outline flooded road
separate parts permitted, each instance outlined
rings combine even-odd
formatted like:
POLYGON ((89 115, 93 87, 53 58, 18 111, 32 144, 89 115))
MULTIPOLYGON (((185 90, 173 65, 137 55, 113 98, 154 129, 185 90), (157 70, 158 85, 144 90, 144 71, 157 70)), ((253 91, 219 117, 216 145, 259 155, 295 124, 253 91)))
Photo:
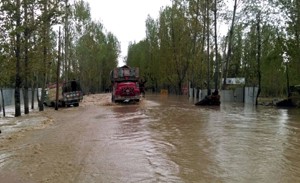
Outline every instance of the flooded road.
POLYGON ((211 107, 207 108, 196 106, 185 97, 148 95, 139 105, 119 105, 91 103, 75 108, 69 108, 56 111, 46 111, 45 115, 52 119, 53 124, 46 128, 24 132, 22 137, 12 138, 11 143, 6 146, 0 146, 0 172, 26 182, 96 182, 127 182, 172 182, 176 183, 225 182, 300 182, 300 109, 281 109, 260 106, 256 107, 233 103, 223 104, 219 107, 211 107))

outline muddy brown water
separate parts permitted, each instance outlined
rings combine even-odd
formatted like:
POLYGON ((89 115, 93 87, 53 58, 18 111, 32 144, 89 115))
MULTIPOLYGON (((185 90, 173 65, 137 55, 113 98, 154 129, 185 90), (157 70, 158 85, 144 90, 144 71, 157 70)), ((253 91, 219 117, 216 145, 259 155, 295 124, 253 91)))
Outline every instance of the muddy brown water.
MULTIPOLYGON (((280 109, 272 107, 255 106, 232 103, 222 103, 220 107, 201 107, 193 105, 194 101, 190 101, 185 97, 148 95, 140 104, 126 105, 101 104, 93 102, 76 108, 68 108, 57 111, 47 110, 44 115, 49 117, 53 124, 41 129, 30 130, 23 132, 19 135, 8 138, 6 144, 0 147, 0 169, 3 179, 31 182, 85 182, 90 183, 97 182, 172 182, 176 183, 223 182, 300 182, 300 109, 280 109)), ((93 97, 93 101, 98 97, 93 97)))

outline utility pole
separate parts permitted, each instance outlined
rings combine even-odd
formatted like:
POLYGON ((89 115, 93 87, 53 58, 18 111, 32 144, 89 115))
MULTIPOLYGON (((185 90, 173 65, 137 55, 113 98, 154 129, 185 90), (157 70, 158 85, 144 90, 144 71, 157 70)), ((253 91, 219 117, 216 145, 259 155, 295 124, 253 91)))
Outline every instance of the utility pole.
POLYGON ((21 73, 21 68, 20 64, 21 60, 21 35, 19 30, 21 26, 21 4, 20 0, 17 0, 16 2, 16 6, 17 6, 15 15, 16 17, 16 45, 15 49, 16 65, 15 87, 15 91, 14 95, 15 99, 15 117, 17 117, 21 116, 21 105, 20 96, 21 80, 20 71, 21 73))
POLYGON ((65 38, 64 42, 65 40, 64 49, 65 54, 64 57, 64 67, 65 65, 64 71, 65 77, 65 81, 68 81, 69 69, 68 49, 69 45, 69 32, 68 34, 69 28, 69 24, 68 20, 69 16, 68 17, 69 13, 69 9, 68 0, 65 0, 65 20, 64 24, 65 22, 64 29, 65 38))
POLYGON ((55 110, 58 110, 58 106, 59 90, 59 84, 60 68, 60 62, 61 56, 60 58, 61 52, 61 29, 59 26, 59 33, 58 48, 58 52, 57 63, 58 61, 57 66, 57 73, 56 88, 56 97, 55 110))
POLYGON ((210 5, 210 0, 206 0, 206 10, 207 28, 206 32, 207 36, 207 91, 208 89, 207 94, 207 95, 211 95, 210 82, 210 19, 209 15, 210 5))

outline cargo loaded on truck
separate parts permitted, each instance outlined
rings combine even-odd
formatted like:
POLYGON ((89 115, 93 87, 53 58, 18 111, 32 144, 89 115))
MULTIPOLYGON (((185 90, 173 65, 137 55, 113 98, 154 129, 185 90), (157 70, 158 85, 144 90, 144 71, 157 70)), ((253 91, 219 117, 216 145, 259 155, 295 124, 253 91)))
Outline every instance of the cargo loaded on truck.
MULTIPOLYGON (((80 101, 83 99, 83 93, 81 89, 79 81, 73 80, 71 81, 70 81, 62 83, 59 84, 59 88, 58 105, 63 107, 72 105, 76 107, 79 106, 80 101)), ((50 106, 54 107, 56 103, 56 84, 50 84, 47 86, 46 93, 46 97, 44 103, 46 106, 50 106)))
POLYGON ((132 101, 139 102, 140 100, 139 78, 139 69, 135 67, 131 67, 124 65, 125 66, 114 68, 116 69, 112 70, 110 75, 112 86, 112 102, 127 102, 132 101))

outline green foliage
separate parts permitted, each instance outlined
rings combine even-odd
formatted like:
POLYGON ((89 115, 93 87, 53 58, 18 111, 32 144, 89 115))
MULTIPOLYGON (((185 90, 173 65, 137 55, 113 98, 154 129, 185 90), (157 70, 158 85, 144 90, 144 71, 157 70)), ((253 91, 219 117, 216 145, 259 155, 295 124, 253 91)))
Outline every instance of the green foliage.
POLYGON ((79 39, 76 43, 75 51, 76 53, 76 59, 78 63, 78 71, 83 88, 85 92, 89 92, 94 93, 103 91, 110 86, 109 74, 111 70, 117 66, 117 60, 120 50, 118 41, 113 34, 109 33, 105 35, 102 30, 102 24, 98 23, 91 22, 87 27, 83 35, 79 39))
POLYGON ((197 40, 199 35, 198 32, 200 25, 195 23, 195 19, 190 18, 184 14, 188 9, 187 1, 174 1, 172 7, 167 7, 160 12, 159 20, 154 20, 150 17, 147 18, 146 23, 146 38, 138 43, 134 43, 130 45, 128 51, 127 64, 141 67, 142 76, 150 81, 146 84, 157 92, 161 88, 170 88, 175 92, 181 94, 181 87, 187 83, 188 77, 192 78, 190 70, 195 69, 197 56, 201 54, 197 51, 203 43, 198 44, 197 40))
MULTIPOLYGON (((75 4, 69 4, 68 0, 64 1, 56 0, 20 0, 16 1, 8 0, 0 0, 0 87, 11 87, 15 86, 18 92, 20 88, 36 87, 41 87, 44 91, 46 84, 55 82, 57 78, 56 73, 58 61, 58 54, 64 59, 61 65, 61 69, 60 81, 71 78, 82 79, 84 88, 86 92, 99 92, 103 91, 110 86, 109 75, 110 70, 117 66, 117 61, 120 51, 119 43, 116 37, 110 33, 105 33, 101 23, 91 21, 89 5, 83 1, 76 1, 75 4), (64 24, 64 31, 63 36, 64 48, 62 53, 58 53, 58 48, 57 24, 64 24)), ((40 110, 43 110, 43 95, 42 99, 39 103, 40 110)), ((20 107, 18 103, 16 113, 19 113, 20 107)), ((20 98, 19 93, 16 97, 17 102, 20 98)))
MULTIPOLYGON (((289 81, 291 85, 300 84, 300 44, 299 23, 300 5, 297 1, 277 0, 275 1, 259 0, 253 1, 240 1, 233 33, 231 52, 228 69, 228 77, 246 77, 246 86, 258 86, 261 82, 262 95, 269 96, 277 96, 285 94, 287 81, 286 75, 289 74, 289 81), (282 56, 286 52, 288 59, 288 70, 282 56), (261 55, 260 62, 256 59, 260 48, 261 55), (258 23, 260 24, 261 30, 258 35, 257 28, 258 23), (258 12, 261 16, 261 21, 257 22, 257 18, 258 12), (261 42, 257 42, 260 35, 261 42), (260 71, 261 77, 257 76, 260 71)), ((207 23, 207 10, 212 15, 212 3, 207 1, 187 0, 178 0, 173 2, 171 7, 166 7, 161 10, 159 18, 155 21, 149 16, 146 21, 146 38, 138 43, 131 43, 128 50, 127 64, 141 67, 141 71, 144 77, 152 78, 147 86, 159 88, 174 88, 178 91, 181 84, 191 81, 192 86, 200 86, 202 89, 208 72, 207 67, 206 39, 212 39, 210 34, 208 37, 206 33, 207 23)), ((217 3, 219 21, 230 22, 232 17, 232 12, 228 10, 228 6, 219 1, 217 3)), ((218 44, 220 56, 218 56, 219 60, 224 61, 228 48, 228 41, 224 36, 218 44)), ((215 53, 210 52, 210 68, 216 68, 214 57, 215 53)), ((216 73, 209 73, 211 80, 216 73)), ((224 62, 219 65, 221 66, 224 72, 224 62)), ((213 45, 209 45, 211 49, 213 45)), ((210 25, 208 27, 212 29, 210 25)))

